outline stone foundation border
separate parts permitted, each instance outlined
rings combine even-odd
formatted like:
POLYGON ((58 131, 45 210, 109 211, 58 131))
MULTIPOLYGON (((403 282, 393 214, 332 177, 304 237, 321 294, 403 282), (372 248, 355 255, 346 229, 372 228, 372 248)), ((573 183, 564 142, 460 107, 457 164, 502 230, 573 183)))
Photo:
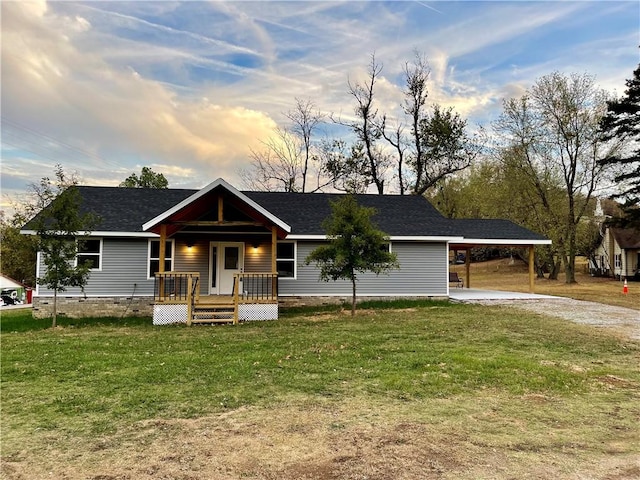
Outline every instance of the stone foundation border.
MULTIPOLYGON (((124 296, 102 297, 71 297, 59 296, 57 300, 57 315, 72 318, 97 317, 152 317, 154 297, 131 297, 124 296)), ((33 318, 48 318, 52 316, 53 310, 53 297, 33 297, 33 318)))

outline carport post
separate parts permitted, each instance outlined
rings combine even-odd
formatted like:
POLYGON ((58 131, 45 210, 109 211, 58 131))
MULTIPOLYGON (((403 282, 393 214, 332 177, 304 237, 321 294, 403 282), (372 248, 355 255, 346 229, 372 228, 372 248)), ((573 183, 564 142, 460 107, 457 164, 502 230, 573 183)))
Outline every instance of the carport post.
POLYGON ((535 276, 534 261, 535 258, 534 253, 534 246, 530 244, 529 249, 529 293, 534 293, 535 287, 535 279, 534 274, 535 276))
POLYGON ((466 248, 465 263, 466 284, 466 288, 470 288, 470 271, 471 251, 471 247, 466 248))

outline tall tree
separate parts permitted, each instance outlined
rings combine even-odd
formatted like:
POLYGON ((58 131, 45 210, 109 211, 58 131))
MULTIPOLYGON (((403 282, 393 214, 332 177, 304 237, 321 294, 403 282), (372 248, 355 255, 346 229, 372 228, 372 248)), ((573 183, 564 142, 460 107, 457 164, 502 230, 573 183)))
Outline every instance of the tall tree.
POLYGON ((358 274, 369 271, 377 275, 398 267, 397 257, 394 253, 389 252, 388 245, 389 239, 384 233, 376 228, 372 222, 371 218, 375 213, 375 209, 359 206, 354 196, 346 195, 341 199, 331 204, 332 215, 325 220, 323 225, 330 243, 321 246, 312 251, 306 260, 307 264, 313 262, 320 268, 320 278, 324 281, 343 279, 352 282, 352 305, 351 314, 355 316, 356 306, 356 287, 358 274))
POLYGON ((261 142, 262 148, 250 151, 251 163, 249 167, 238 171, 244 183, 248 188, 264 191, 309 192, 319 191, 331 183, 332 179, 325 176, 323 157, 314 138, 323 120, 323 116, 312 101, 296 98, 294 108, 283 114, 289 119, 290 123, 283 127, 277 127, 269 138, 261 142))
POLYGON ((506 142, 506 147, 514 150, 521 161, 518 170, 533 185, 543 207, 549 214, 553 214, 554 205, 549 196, 547 181, 551 178, 559 178, 564 192, 564 218, 561 223, 562 231, 557 240, 566 276, 566 283, 575 283, 575 259, 577 252, 577 240, 578 226, 586 210, 594 191, 602 180, 602 165, 597 161, 607 156, 618 147, 605 141, 598 127, 606 109, 606 93, 596 86, 594 78, 586 74, 563 75, 557 71, 539 79, 521 98, 506 100, 503 104, 503 113, 494 126, 506 142))
POLYGON ((301 140, 303 146, 302 177, 302 193, 307 192, 307 179, 309 172, 309 165, 312 160, 313 154, 313 136, 315 131, 323 119, 322 113, 318 110, 313 102, 309 99, 305 99, 295 98, 295 108, 286 113, 287 118, 291 121, 291 131, 296 134, 301 140))
POLYGON ((84 287, 89 277, 90 264, 77 262, 78 247, 82 245, 82 238, 89 235, 97 220, 93 215, 80 213, 80 199, 74 178, 70 180, 65 174, 61 166, 57 164, 55 173, 56 177, 53 181, 48 177, 43 177, 39 184, 31 185, 42 209, 28 225, 37 232, 37 243, 45 267, 43 275, 38 278, 38 283, 44 284, 54 292, 52 327, 57 325, 57 297, 59 292, 65 291, 67 287, 84 287))
POLYGON ((414 182, 411 190, 413 194, 422 195, 429 189, 448 176, 468 168, 481 152, 484 143, 481 139, 481 133, 471 137, 467 132, 466 121, 450 108, 444 109, 434 104, 432 114, 420 121, 415 143, 420 145, 420 155, 414 155, 408 163, 412 166, 414 182))
POLYGON ((397 120, 392 128, 385 114, 382 115, 382 121, 378 127, 381 134, 393 149, 400 194, 408 193, 421 195, 451 175, 468 168, 481 152, 485 143, 483 130, 473 135, 468 132, 467 122, 451 108, 443 108, 436 104, 428 105, 428 82, 430 75, 430 67, 425 56, 416 51, 414 62, 406 62, 404 66, 404 76, 405 84, 401 106, 404 116, 397 120))
POLYGON ((323 169, 327 177, 331 179, 331 186, 337 190, 352 194, 365 193, 370 183, 369 163, 365 157, 364 150, 364 146, 358 142, 349 146, 343 139, 336 139, 332 140, 325 140, 320 144, 319 154, 322 158, 323 169))
POLYGON ((148 166, 143 167, 139 176, 134 173, 132 174, 119 184, 120 187, 139 188, 152 188, 163 189, 168 188, 168 181, 162 173, 156 173, 148 166))
POLYGON ((358 142, 362 147, 362 151, 368 165, 367 171, 370 179, 370 183, 374 184, 379 195, 384 194, 386 171, 389 165, 388 157, 382 151, 377 144, 378 140, 383 136, 380 126, 383 122, 375 103, 375 88, 384 67, 376 61, 375 54, 372 54, 368 68, 366 82, 353 82, 348 79, 348 92, 355 101, 354 111, 356 120, 350 121, 343 121, 342 119, 333 117, 335 122, 350 128, 356 136, 358 142))
POLYGON ((603 158, 600 163, 615 168, 614 179, 620 187, 620 192, 614 195, 614 198, 620 198, 624 200, 623 210, 625 217, 621 223, 640 230, 640 171, 640 63, 633 73, 633 78, 626 80, 627 88, 623 97, 607 102, 608 110, 602 121, 601 126, 605 140, 618 141, 624 142, 624 147, 603 158))
POLYGON ((267 191, 301 192, 302 164, 301 160, 303 148, 300 138, 283 128, 277 128, 269 139, 261 142, 264 148, 250 151, 251 164, 249 168, 240 170, 240 175, 247 187, 254 190, 267 191))

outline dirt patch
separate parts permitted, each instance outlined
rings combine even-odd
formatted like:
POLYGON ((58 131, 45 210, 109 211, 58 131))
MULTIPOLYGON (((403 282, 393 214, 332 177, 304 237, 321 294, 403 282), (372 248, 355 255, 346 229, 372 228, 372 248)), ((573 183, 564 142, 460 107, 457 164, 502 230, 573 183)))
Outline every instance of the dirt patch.
MULTIPOLYGON (((638 477, 640 454, 628 451, 597 455, 578 445, 568 444, 558 448, 530 441, 525 437, 508 446, 497 444, 474 432, 442 423, 441 416, 435 414, 432 421, 406 421, 414 416, 402 412, 402 407, 383 411, 368 404, 332 403, 325 405, 283 405, 271 409, 243 408, 216 415, 190 420, 159 420, 140 422, 124 432, 96 440, 95 445, 59 450, 52 448, 36 457, 20 456, 2 464, 2 478, 17 479, 163 480, 230 479, 302 480, 307 479, 464 479, 599 479, 624 480, 638 477)), ((492 429, 499 420, 483 418, 487 428, 492 429)), ((531 403, 547 403, 547 398, 530 396, 531 403)), ((464 423, 471 424, 477 421, 476 415, 469 415, 464 423)))

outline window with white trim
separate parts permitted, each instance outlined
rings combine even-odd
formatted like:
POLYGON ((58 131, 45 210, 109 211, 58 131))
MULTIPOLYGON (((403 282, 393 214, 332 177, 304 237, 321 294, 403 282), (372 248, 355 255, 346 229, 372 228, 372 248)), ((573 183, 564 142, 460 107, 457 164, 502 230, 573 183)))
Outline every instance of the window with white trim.
MULTIPOLYGON (((160 240, 149 240, 148 252, 148 278, 154 278, 155 273, 159 271, 160 259, 160 240)), ((165 272, 173 270, 174 244, 174 240, 167 240, 165 244, 165 255, 164 270, 165 272)))
POLYGON ((296 278, 296 243, 292 241, 284 241, 282 242, 278 242, 276 246, 276 259, 277 271, 279 278, 296 278))
POLYGON ((614 264, 616 269, 617 269, 621 268, 622 264, 622 255, 620 254, 616 254, 614 257, 614 264))
POLYGON ((76 264, 80 265, 88 263, 90 270, 101 270, 102 262, 102 239, 89 238, 91 239, 79 239, 77 245, 76 264))

